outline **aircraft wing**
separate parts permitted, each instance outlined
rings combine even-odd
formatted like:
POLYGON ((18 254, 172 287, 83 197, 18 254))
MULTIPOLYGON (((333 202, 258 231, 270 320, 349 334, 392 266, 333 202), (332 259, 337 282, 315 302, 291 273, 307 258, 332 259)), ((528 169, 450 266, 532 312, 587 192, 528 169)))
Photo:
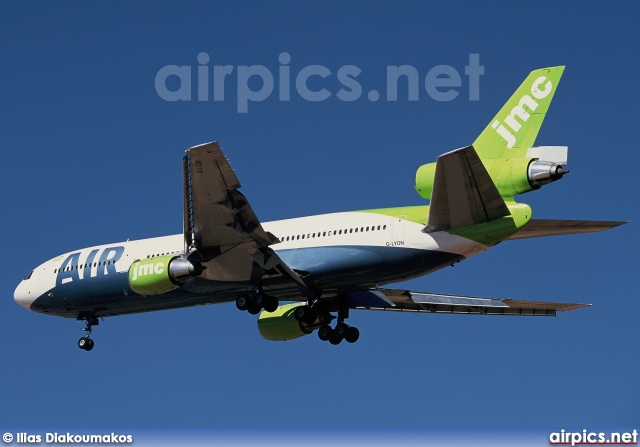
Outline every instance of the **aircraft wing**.
POLYGON ((239 190, 241 184, 216 141, 187 149, 183 162, 184 210, 184 230, 185 252, 190 260, 194 260, 206 267, 201 277, 206 279, 222 281, 251 281, 255 283, 267 269, 291 278, 304 290, 306 286, 298 274, 290 269, 269 246, 279 242, 277 238, 264 230, 247 199, 239 190))
POLYGON ((267 235, 244 195, 237 190, 242 186, 216 141, 188 149, 183 160, 184 176, 184 230, 187 247, 195 247, 201 250, 209 248, 248 242, 253 242, 256 246, 265 247, 275 241, 267 235))
POLYGON ((559 220, 531 219, 519 232, 506 239, 511 240, 562 235, 586 233, 604 231, 628 223, 619 221, 598 221, 576 220, 559 220))
POLYGON ((581 304, 487 298, 439 294, 388 289, 356 291, 346 297, 353 308, 360 309, 419 312, 459 314, 538 316, 555 316, 557 311, 568 311, 590 306, 590 304, 581 304))

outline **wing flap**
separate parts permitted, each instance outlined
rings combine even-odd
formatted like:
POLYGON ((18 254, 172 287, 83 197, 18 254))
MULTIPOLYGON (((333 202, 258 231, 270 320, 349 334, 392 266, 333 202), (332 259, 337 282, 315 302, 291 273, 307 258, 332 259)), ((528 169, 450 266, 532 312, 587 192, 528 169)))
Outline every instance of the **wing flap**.
POLYGON ((589 306, 589 304, 561 303, 551 302, 487 298, 416 292, 405 290, 377 289, 376 291, 382 293, 394 305, 382 306, 353 306, 358 309, 401 311, 439 313, 462 314, 499 315, 536 316, 555 316, 557 311, 567 311, 589 306))

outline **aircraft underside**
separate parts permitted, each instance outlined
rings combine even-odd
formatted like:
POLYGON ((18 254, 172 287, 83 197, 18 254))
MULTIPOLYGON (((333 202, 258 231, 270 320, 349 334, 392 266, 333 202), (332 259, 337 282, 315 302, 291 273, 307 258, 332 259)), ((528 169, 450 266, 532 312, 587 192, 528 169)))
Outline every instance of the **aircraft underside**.
POLYGON ((561 179, 566 174, 567 146, 533 146, 565 67, 560 66, 533 70, 473 144, 440 155, 436 162, 421 165, 415 173, 414 189, 429 205, 334 213, 261 223, 241 189, 240 182, 217 141, 189 148, 183 159, 183 234, 85 248, 59 256, 39 266, 16 287, 14 301, 32 311, 86 321, 87 335, 79 340, 78 347, 88 351, 93 348, 92 327, 103 317, 234 301, 238 309, 258 316, 258 329, 267 340, 291 340, 317 331, 320 339, 335 344, 359 340, 359 330, 344 323, 352 309, 491 315, 552 316, 559 312, 585 307, 580 304, 486 298, 386 289, 379 286, 425 275, 475 255, 505 240, 604 231, 625 222, 550 219, 534 221, 530 206, 516 202, 515 197, 561 179))
MULTIPOLYGON (((255 284, 247 281, 239 282, 214 281, 196 278, 177 289, 163 294, 142 296, 131 290, 128 281, 128 272, 120 272, 105 278, 89 278, 85 280, 63 284, 47 291, 30 305, 33 311, 75 319, 79 314, 86 316, 104 317, 235 301, 239 295, 251 293, 257 288, 281 301, 306 301, 299 288, 285 277, 266 277, 255 284)), ((314 286, 316 300, 336 296, 343 292, 371 288, 424 275, 464 259, 461 255, 442 252, 396 247, 323 247, 320 254, 305 257, 316 264, 293 264, 295 269, 304 272, 306 281, 314 286)), ((281 251, 280 256, 286 260, 296 257, 301 258, 300 250, 281 251)))

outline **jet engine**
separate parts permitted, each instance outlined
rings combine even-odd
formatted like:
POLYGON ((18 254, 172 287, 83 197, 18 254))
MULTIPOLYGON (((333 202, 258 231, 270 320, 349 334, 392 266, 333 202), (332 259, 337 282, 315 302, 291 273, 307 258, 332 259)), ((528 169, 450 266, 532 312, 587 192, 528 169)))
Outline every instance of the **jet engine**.
POLYGON ((258 328, 262 337, 268 340, 277 341, 286 341, 298 338, 312 333, 312 329, 304 323, 298 321, 295 316, 295 308, 300 307, 300 303, 294 303, 280 306, 273 312, 261 312, 258 319, 258 328))
MULTIPOLYGON (((543 185, 559 180, 569 171, 564 169, 567 157, 567 147, 561 146, 531 147, 527 152, 527 157, 502 159, 481 159, 501 195, 505 197, 510 197, 538 189, 543 185)), ((430 200, 433 188, 436 167, 436 163, 431 163, 419 166, 415 178, 415 189, 421 197, 430 200)))
POLYGON ((132 290, 137 293, 143 295, 154 295, 168 292, 181 286, 190 280, 201 274, 204 269, 201 265, 193 263, 177 256, 161 256, 152 258, 134 261, 129 270, 129 284, 132 290))

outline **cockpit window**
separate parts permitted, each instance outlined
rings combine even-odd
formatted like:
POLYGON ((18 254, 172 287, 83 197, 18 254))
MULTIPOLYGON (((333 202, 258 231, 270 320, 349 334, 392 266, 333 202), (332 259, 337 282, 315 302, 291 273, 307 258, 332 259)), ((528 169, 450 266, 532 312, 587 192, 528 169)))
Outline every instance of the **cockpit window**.
POLYGON ((31 271, 28 276, 23 279, 25 280, 29 280, 31 277, 33 273, 33 271, 31 271))

